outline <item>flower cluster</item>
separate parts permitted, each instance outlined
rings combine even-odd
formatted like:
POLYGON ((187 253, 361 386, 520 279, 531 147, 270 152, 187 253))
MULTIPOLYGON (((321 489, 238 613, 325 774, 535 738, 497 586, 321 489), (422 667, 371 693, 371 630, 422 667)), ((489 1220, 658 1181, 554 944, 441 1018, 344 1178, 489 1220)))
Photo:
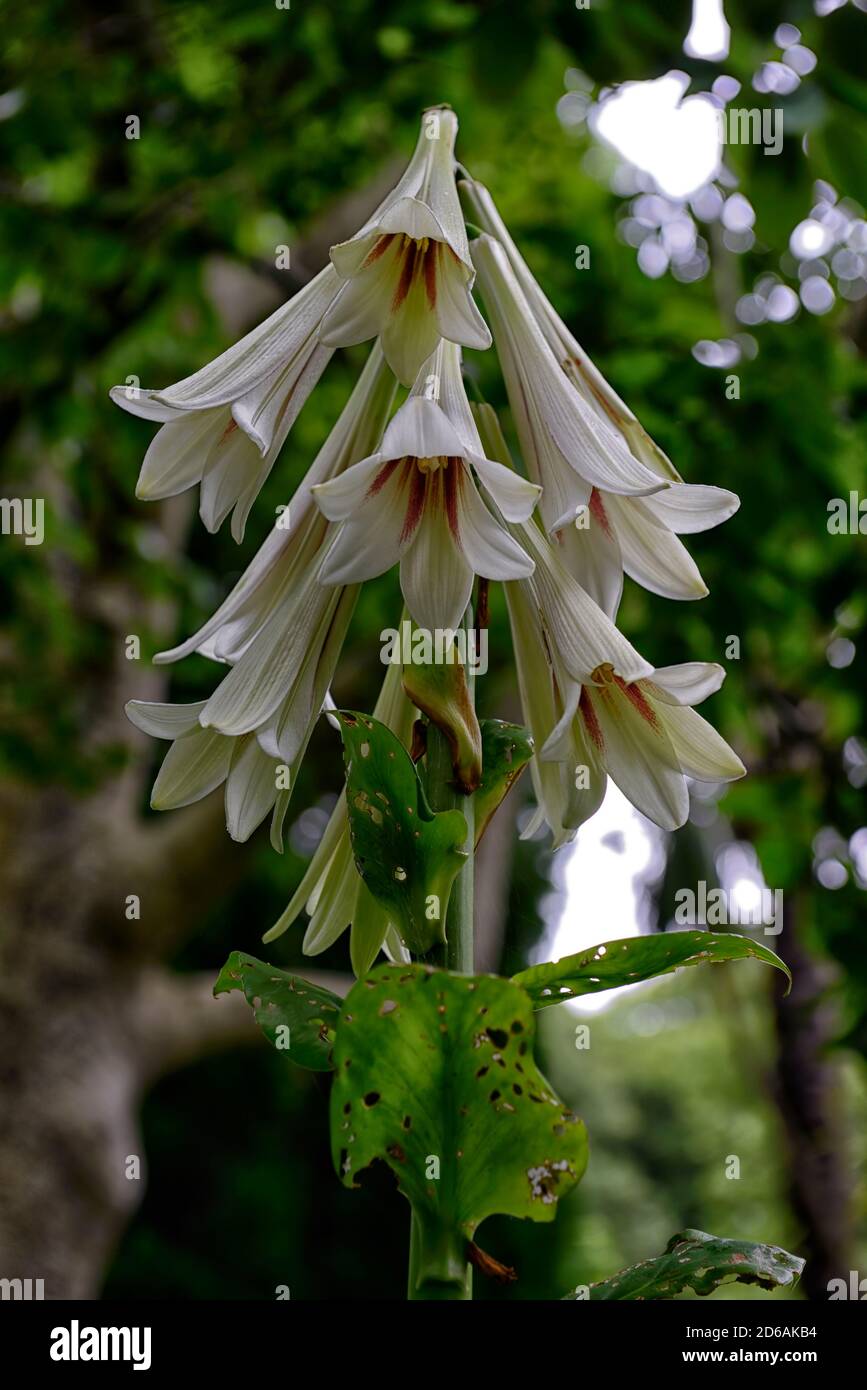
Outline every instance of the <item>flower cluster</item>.
MULTIPOLYGON (((151 796, 159 810, 189 804, 224 784, 227 827, 234 839, 245 840, 269 813, 277 849, 296 773, 317 719, 330 702, 329 688, 362 583, 397 566, 407 613, 423 629, 455 629, 464 617, 475 576, 504 582, 524 714, 538 749, 531 768, 539 809, 530 831, 547 821, 559 846, 599 807, 609 775, 638 808, 667 830, 683 824, 688 812, 687 777, 719 782, 743 775, 738 757, 694 709, 724 678, 720 666, 700 663, 653 669, 615 626, 625 574, 657 595, 693 600, 707 591, 679 536, 718 525, 737 509, 738 499, 721 488, 687 485, 589 360, 536 284, 484 186, 457 175, 454 153, 457 119, 447 107, 426 111, 415 152, 399 184, 353 238, 332 248, 330 263, 308 286, 234 347, 186 380, 159 391, 117 386, 110 394, 122 408, 161 425, 146 454, 136 493, 144 499, 166 498, 199 484, 201 520, 214 532, 230 514, 233 537, 240 542, 248 515, 300 410, 337 348, 375 340, 357 386, 292 501, 227 599, 197 634, 155 659, 169 663, 196 651, 229 668, 209 699, 187 706, 130 702, 128 716, 144 731, 172 742, 151 796), (472 296, 477 285, 483 299, 527 476, 516 470, 492 407, 469 403, 463 380, 461 348, 487 349, 493 340, 472 296), (394 410, 400 386, 409 391, 394 410)), ((314 955, 353 923, 353 964, 366 967, 383 945, 393 957, 404 951, 393 923, 360 900, 341 801, 294 899, 270 935, 286 928, 305 906, 311 917, 304 949, 314 955)), ((391 669, 376 711, 393 730, 408 739, 412 709, 391 669)))

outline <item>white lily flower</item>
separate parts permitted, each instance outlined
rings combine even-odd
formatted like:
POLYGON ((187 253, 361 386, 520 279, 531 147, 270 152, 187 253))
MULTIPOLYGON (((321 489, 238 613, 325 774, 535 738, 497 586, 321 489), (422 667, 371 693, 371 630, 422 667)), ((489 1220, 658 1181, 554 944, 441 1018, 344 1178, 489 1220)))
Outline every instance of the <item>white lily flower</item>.
MULTIPOLYGON (((536 749, 540 749, 559 720, 563 712, 548 639, 541 617, 526 584, 514 583, 503 586, 509 615, 523 718, 533 738, 536 749)), ((553 849, 558 848, 574 839, 578 827, 587 816, 581 813, 581 793, 576 792, 573 768, 565 761, 541 761, 535 754, 530 762, 530 773, 538 808, 520 838, 531 838, 546 822, 553 831, 553 849)))
POLYGON ((329 265, 296 296, 218 358, 188 378, 161 391, 118 385, 109 392, 113 401, 131 413, 162 424, 146 453, 135 494, 146 501, 169 497, 200 483, 200 516, 208 530, 215 533, 231 510, 233 538, 241 542, 249 512, 300 410, 334 352, 317 339, 319 323, 340 288, 339 276, 329 265))
MULTIPOLYGON (((282 851, 282 824, 299 767, 318 718, 328 698, 328 691, 358 594, 356 587, 329 594, 312 624, 305 625, 306 639, 291 646, 296 665, 282 664, 277 675, 271 646, 274 630, 285 640, 286 624, 269 618, 259 635, 209 699, 187 706, 131 701, 126 708, 132 723, 150 735, 173 740, 152 791, 151 805, 157 810, 170 810, 198 801, 224 782, 227 829, 234 840, 246 840, 268 812, 273 811, 272 844, 282 851), (263 702, 254 688, 260 673, 269 698, 263 702), (276 688, 276 704, 269 695, 276 688)), ((311 575, 307 583, 318 594, 324 593, 311 575)))
MULTIPOLYGON (((509 525, 509 529, 533 562, 532 573, 520 582, 539 618, 546 637, 541 647, 558 666, 560 683, 570 680, 581 682, 599 665, 612 662, 632 680, 649 675, 653 669, 619 631, 611 620, 584 590, 563 563, 559 548, 552 543, 533 519, 509 525)), ((506 469, 510 456, 495 410, 488 404, 475 404, 471 408, 482 446, 490 457, 506 469)))
MULTIPOLYGON (((624 573, 648 590, 676 601, 703 598, 709 592, 695 563, 674 532, 689 526, 693 518, 689 511, 679 513, 673 505, 663 518, 654 511, 655 498, 621 497, 593 489, 585 514, 555 532, 564 564, 587 592, 612 619, 616 616, 622 594, 624 573)), ((738 509, 738 497, 721 489, 680 484, 659 495, 677 502, 689 500, 702 507, 706 525, 716 524, 738 509), (704 507, 701 494, 715 494, 704 507), (706 520, 710 512, 715 511, 716 521, 706 520)))
MULTIPOLYGON (((615 662, 635 680, 652 674, 653 670, 569 573, 540 528, 530 522, 521 527, 521 538, 537 564, 532 578, 504 585, 511 628, 524 717, 539 751, 549 744, 554 729, 573 733, 569 713, 583 686, 600 669, 612 669, 615 662)), ((532 835, 544 821, 553 829, 555 849, 572 839, 579 825, 597 810, 604 792, 604 779, 576 779, 576 765, 593 761, 579 756, 577 746, 574 753, 545 761, 538 752, 531 761, 531 773, 539 809, 523 835, 532 835)))
MULTIPOLYGON (((673 829, 687 818, 688 800, 684 776, 721 782, 744 774, 741 762, 709 725, 687 708, 717 689, 725 674, 719 666, 696 663, 654 671, 566 570, 558 550, 532 521, 513 528, 536 563, 531 578, 505 586, 524 716, 540 752, 530 765, 539 811, 524 834, 532 834, 544 820, 553 828, 555 848, 567 842, 601 804, 608 774, 635 805, 663 828, 673 829)), ((502 461, 509 455, 494 409, 484 405, 472 408, 486 451, 502 461)))
MULTIPOLYGON (((267 943, 281 936, 305 910, 310 919, 302 944, 304 954, 314 956, 326 951, 351 925, 350 952, 354 971, 359 978, 368 972, 381 948, 394 960, 409 961, 410 953, 401 940, 396 925, 373 899, 357 871, 352 854, 344 788, 341 793, 321 840, 295 893, 279 919, 262 938, 267 943)), ((372 716, 388 726, 406 747, 410 746, 416 711, 403 691, 401 666, 390 663, 372 716)))
POLYGON ((332 248, 331 261, 345 284, 324 318, 320 332, 321 341, 331 347, 348 346, 380 334, 387 361, 403 384, 410 386, 424 361, 432 354, 439 338, 483 350, 490 346, 490 334, 470 294, 475 276, 455 181, 454 145, 458 127, 456 115, 445 107, 425 112, 416 150, 400 182, 353 238, 332 248))
POLYGON ((129 715, 138 726, 158 736, 176 739, 155 785, 153 805, 163 810, 198 800, 227 778, 227 821, 234 838, 245 838, 273 805, 272 842, 282 850, 282 824, 297 771, 324 704, 358 593, 358 586, 323 589, 316 577, 330 526, 311 501, 315 481, 333 477, 368 451, 380 436, 394 397, 395 383, 377 343, 372 350, 353 393, 290 505, 288 526, 283 515, 226 601, 192 638, 155 658, 158 663, 173 662, 195 651, 232 667, 210 699, 191 706, 131 704, 129 715), (278 792, 274 769, 284 769, 278 792))
POLYGON ((472 254, 494 332, 496 347, 525 463, 532 479, 544 487, 540 507, 547 529, 551 532, 574 520, 580 508, 588 505, 592 487, 619 494, 649 496, 665 489, 671 484, 632 455, 623 437, 591 407, 561 369, 546 340, 501 245, 486 233, 473 241, 472 254))
POLYGON ((568 693, 566 710, 541 750, 540 759, 564 763, 577 771, 582 766, 588 769, 590 797, 586 810, 590 815, 603 794, 607 773, 633 805, 664 830, 675 830, 685 823, 690 809, 686 778, 715 783, 734 780, 746 774, 742 762, 711 725, 691 708, 719 688, 726 673, 714 663, 688 663, 654 670, 651 677, 632 682, 623 679, 610 664, 597 668, 590 681, 568 693))
POLYGON ((187 705, 177 705, 130 700, 125 709, 132 723, 150 736, 173 740, 152 790, 151 805, 155 810, 171 810, 197 802, 225 782, 225 805, 227 829, 233 840, 245 842, 268 813, 272 811, 278 798, 277 762, 265 754, 253 735, 231 738, 201 727, 198 719, 206 702, 187 705))
POLYGON ((384 360, 380 345, 375 343, 348 402, 290 502, 235 587, 212 616, 191 638, 155 657, 156 664, 173 663, 195 652, 217 661, 236 663, 278 609, 298 620, 299 596, 303 581, 328 534, 329 526, 313 503, 313 487, 340 474, 368 452, 380 438, 393 402, 396 383, 384 360))
MULTIPOLYGON (((708 592, 696 565, 676 536, 709 530, 731 517, 740 505, 737 495, 723 488, 687 484, 572 335, 539 286, 513 240, 488 190, 481 183, 461 182, 461 193, 479 224, 500 243, 525 301, 553 357, 604 430, 615 430, 636 459, 670 486, 652 495, 638 496, 598 484, 585 500, 590 510, 589 525, 580 525, 574 535, 569 510, 575 493, 567 490, 563 498, 563 523, 570 570, 611 617, 617 612, 624 572, 650 591, 676 600, 703 598, 708 592)), ((558 529, 550 520, 562 504, 543 500, 542 511, 549 529, 558 529)))
POLYGON ((490 579, 508 580, 531 575, 534 565, 523 548, 486 506, 476 487, 476 477, 507 521, 519 522, 530 516, 540 490, 510 469, 484 455, 462 381, 459 348, 443 340, 421 370, 408 399, 388 425, 378 451, 329 482, 313 487, 314 500, 328 519, 343 523, 323 562, 319 580, 326 585, 359 582, 380 575, 399 562, 402 592, 415 624, 430 629, 457 628, 469 600, 474 574, 490 579))

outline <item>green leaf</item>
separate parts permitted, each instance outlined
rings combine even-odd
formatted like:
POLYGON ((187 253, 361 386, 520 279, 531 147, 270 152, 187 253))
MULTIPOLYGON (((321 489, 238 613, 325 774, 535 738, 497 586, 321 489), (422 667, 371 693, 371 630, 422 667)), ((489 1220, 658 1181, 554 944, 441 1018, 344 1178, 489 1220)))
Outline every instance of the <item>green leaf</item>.
POLYGON ((482 722, 482 778, 474 801, 475 813, 476 845, 478 843, 491 818, 533 755, 533 741, 528 731, 521 726, 491 719, 482 722))
POLYGON ((757 1284, 766 1289, 794 1286, 804 1267, 804 1260, 778 1247, 748 1241, 720 1238, 695 1229, 688 1229, 671 1238, 664 1254, 623 1270, 598 1283, 579 1287, 566 1296, 565 1301, 627 1301, 671 1299, 691 1288, 698 1296, 706 1296, 722 1285, 734 1282, 757 1284))
POLYGON ((827 117, 818 130, 810 132, 808 140, 811 164, 820 176, 830 180, 849 197, 862 202, 867 201, 867 134, 862 126, 853 120, 851 111, 837 103, 832 103, 827 117))
POLYGON ((411 1203, 420 1235, 419 1287, 461 1284, 467 1261, 467 1244, 484 1218, 497 1212, 542 1221, 554 1218, 558 1200, 581 1178, 588 1159, 584 1124, 561 1104, 535 1066, 533 1050, 535 1026, 530 999, 514 983, 491 976, 467 977, 416 965, 382 965, 354 986, 343 1005, 333 1054, 336 1071, 331 1100, 332 1155, 337 1173, 348 1187, 373 1160, 382 1159, 396 1174, 399 1187, 411 1203))
POLYGON ((610 941, 562 959, 528 968, 512 978, 528 992, 538 1010, 582 995, 623 986, 704 962, 715 963, 752 957, 781 970, 791 983, 791 974, 785 963, 772 951, 748 938, 735 934, 695 930, 678 932, 667 932, 610 941))
POLYGON ((343 739, 347 787, 347 804, 352 848, 356 866, 370 894, 388 910, 408 948, 418 954, 425 954, 435 943, 444 941, 446 913, 454 880, 466 860, 467 821, 459 810, 432 812, 410 757, 400 741, 385 725, 365 714, 343 710, 337 714, 343 739))
POLYGON ((290 1060, 309 1069, 324 1071, 332 1068, 331 1058, 338 1013, 342 1003, 340 997, 305 980, 236 950, 223 967, 214 987, 214 996, 234 990, 242 990, 253 1009, 255 1019, 267 1039, 290 1060))

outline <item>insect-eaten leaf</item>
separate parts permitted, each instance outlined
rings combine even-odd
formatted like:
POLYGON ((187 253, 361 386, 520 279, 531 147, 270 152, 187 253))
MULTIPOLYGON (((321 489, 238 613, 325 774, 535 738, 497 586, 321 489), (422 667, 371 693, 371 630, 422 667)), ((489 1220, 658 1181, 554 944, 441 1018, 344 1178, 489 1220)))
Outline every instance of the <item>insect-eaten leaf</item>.
POLYGON ((777 955, 761 944, 737 934, 694 930, 667 932, 606 942, 574 955, 526 969, 512 978, 532 997, 537 1009, 561 1003, 582 995, 631 984, 674 971, 683 966, 753 958, 780 969, 792 983, 789 969, 777 955))
POLYGON ((255 1019, 267 1039, 291 1061, 305 1068, 322 1071, 332 1069, 331 1059, 337 1020, 342 1001, 338 995, 244 953, 234 951, 223 967, 214 987, 214 996, 234 990, 241 990, 253 1009, 255 1019))
POLYGON ((465 817, 459 810, 432 812, 410 757, 400 741, 385 725, 365 714, 338 710, 337 717, 343 739, 350 834, 355 865, 370 894, 388 911, 406 945, 416 954, 425 955, 437 942, 444 942, 447 907, 455 877, 466 862, 468 830, 465 817))
POLYGON ((482 721, 482 778, 474 801, 476 845, 481 838, 494 813, 506 796, 516 780, 533 756, 534 746, 532 736, 521 726, 498 720, 491 719, 482 721))
POLYGON ((377 1158, 390 1166, 412 1207, 420 1244, 416 1275, 421 1296, 450 1285, 459 1287, 464 1277, 469 1243, 482 1220, 495 1213, 542 1221, 554 1218, 559 1199, 580 1180, 587 1163, 587 1138, 583 1123, 560 1102, 534 1064, 534 1014, 528 996, 511 982, 491 976, 470 977, 413 965, 382 965, 356 984, 345 1000, 338 1025, 334 1056, 336 1073, 331 1096, 332 1159, 344 1185, 354 1186, 360 1173, 377 1158))
POLYGON ((671 1238, 664 1253, 621 1271, 598 1283, 579 1287, 568 1294, 563 1301, 628 1301, 672 1299, 689 1289, 699 1296, 706 1296, 722 1285, 736 1282, 756 1284, 768 1290, 795 1285, 804 1267, 804 1260, 778 1247, 748 1241, 722 1238, 694 1229, 688 1229, 671 1238))

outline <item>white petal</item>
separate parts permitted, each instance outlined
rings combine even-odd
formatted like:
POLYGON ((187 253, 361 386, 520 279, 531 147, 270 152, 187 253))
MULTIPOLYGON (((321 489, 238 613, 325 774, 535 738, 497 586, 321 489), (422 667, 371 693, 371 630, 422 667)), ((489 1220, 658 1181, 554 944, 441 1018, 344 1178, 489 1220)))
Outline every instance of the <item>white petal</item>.
MULTIPOLYGON (((552 448, 547 453, 545 468, 545 481, 539 501, 539 509, 546 531, 557 531, 573 523, 580 507, 588 505, 591 495, 591 486, 570 467, 557 450, 552 448)), ((486 455, 509 468, 513 467, 513 462, 496 412, 487 402, 470 407, 486 455)), ((538 455, 532 455, 527 462, 535 476, 537 485, 542 472, 538 455)), ((524 407, 526 403, 521 397, 520 406, 524 420, 524 436, 533 429, 524 407)))
POLYGON ((324 317, 319 330, 319 341, 329 347, 349 346, 365 341, 379 333, 387 319, 397 284, 400 262, 400 243, 396 240, 374 263, 359 272, 343 285, 324 317))
POLYGON ((430 497, 413 541, 401 558, 400 569, 401 588, 409 611, 416 624, 431 631, 448 628, 457 629, 467 608, 473 584, 473 570, 456 545, 449 529, 442 504, 430 497))
MULTIPOLYGON (((546 432, 565 462, 587 482, 603 490, 626 494, 645 495, 659 491, 666 483, 631 454, 623 438, 591 408, 567 378, 550 349, 501 245, 485 234, 474 241, 472 251, 492 323, 509 396, 525 455, 535 456, 537 466, 543 469, 549 457, 544 436, 546 432)), ((539 478, 544 488, 549 485, 544 470, 539 478)))
POLYGON ((370 452, 377 442, 395 392, 395 380, 386 365, 378 343, 374 345, 352 395, 291 501, 288 524, 273 527, 246 571, 214 615, 191 638, 154 658, 160 664, 181 659, 197 650, 213 656, 210 646, 219 640, 224 659, 232 659, 237 646, 245 647, 260 629, 274 605, 290 601, 304 567, 305 547, 311 542, 318 544, 322 522, 312 505, 312 489, 370 452))
POLYGON ((365 233, 360 232, 350 239, 332 246, 330 250, 330 259, 342 280, 349 280, 360 271, 367 257, 380 239, 381 233, 377 227, 365 233))
POLYGON ((715 663, 689 662, 656 669, 649 680, 656 688, 653 692, 654 698, 661 700, 666 704, 689 706, 698 704, 720 688, 726 676, 725 669, 715 663))
POLYGON ((570 574, 574 577, 582 588, 613 622, 616 618, 623 587, 623 564, 617 535, 600 494, 594 491, 588 508, 582 517, 580 526, 576 523, 567 524, 557 531, 558 552, 570 574))
POLYGON ((570 680, 567 685, 558 691, 563 712, 539 748, 537 756, 542 762, 561 762, 571 760, 574 741, 573 726, 577 727, 576 719, 582 687, 579 683, 570 680))
POLYGON ((293 359, 305 341, 314 334, 323 315, 339 289, 340 279, 330 263, 289 302, 282 306, 264 322, 216 359, 185 380, 154 394, 157 401, 186 410, 199 410, 236 400, 264 379, 293 359))
POLYGON ((626 682, 650 675, 654 671, 573 578, 538 528, 528 521, 514 531, 536 564, 535 572, 527 582, 538 606, 542 611, 556 649, 570 675, 577 681, 587 681, 599 665, 610 663, 626 682))
MULTIPOLYGON (((213 534, 218 530, 251 477, 258 479, 261 472, 261 460, 257 448, 235 421, 230 419, 229 426, 215 442, 206 458, 200 496, 200 517, 207 530, 213 534)), ((194 414, 191 419, 201 418, 194 414)))
POLYGON ((289 363, 281 364, 277 370, 237 399, 232 406, 233 417, 254 442, 263 456, 270 450, 281 446, 311 392, 319 380, 333 353, 333 350, 311 338, 289 363))
POLYGON ((227 830, 232 839, 239 842, 245 842, 273 807, 277 794, 274 761, 266 756, 259 747, 253 735, 237 740, 226 783, 225 806, 227 830))
POLYGON ((668 458, 649 436, 634 415, 603 376, 557 314, 541 289, 510 235, 487 188, 477 182, 464 180, 459 185, 461 196, 470 210, 470 219, 500 242, 548 345, 557 361, 596 415, 623 434, 635 456, 653 472, 667 481, 682 481, 668 458))
POLYGON ((232 512, 231 529, 232 536, 237 544, 241 544, 244 538, 246 525, 252 507, 270 473, 277 452, 273 448, 264 460, 260 460, 258 468, 250 476, 240 492, 232 512))
POLYGON ((350 942, 350 961, 356 977, 360 979, 366 976, 380 952, 388 929, 392 924, 388 913, 373 897, 361 878, 359 877, 352 919, 350 942))
POLYGON ((381 490, 359 507, 357 515, 340 526, 323 559, 318 573, 319 583, 326 585, 362 582, 384 573, 397 563, 410 539, 404 536, 407 504, 406 482, 403 469, 396 469, 381 490))
POLYGON ((194 729, 198 726, 199 715, 207 702, 201 701, 186 705, 130 700, 125 706, 126 715, 137 728, 153 737, 173 740, 194 729))
POLYGON ((328 692, 358 595, 358 588, 350 588, 342 592, 325 638, 319 646, 314 645, 304 659, 302 668, 297 674, 283 703, 258 731, 257 736, 261 748, 275 760, 288 765, 290 772, 290 785, 294 786, 296 772, 305 753, 315 725, 328 699, 328 692))
POLYGON ((624 571, 650 592, 675 600, 694 600, 707 596, 708 590, 692 557, 674 534, 653 521, 647 508, 652 499, 620 498, 606 493, 604 501, 619 541, 624 571))
POLYGON ((429 208, 441 235, 445 238, 460 259, 470 266, 465 225, 455 183, 454 147, 458 126, 454 112, 447 108, 432 108, 423 114, 418 141, 411 160, 397 185, 375 210, 352 241, 364 240, 388 221, 391 210, 399 207, 404 199, 420 200, 429 208))
POLYGON ((704 718, 691 709, 657 705, 656 708, 685 774, 697 780, 709 782, 730 781, 745 775, 746 770, 741 761, 727 743, 704 718))
POLYGON ((677 484, 645 500, 644 505, 658 524, 663 526, 678 534, 687 534, 705 531, 723 522, 738 510, 741 501, 736 494, 721 488, 703 485, 677 484))
POLYGON ((111 400, 129 413, 150 421, 163 423, 179 419, 186 413, 178 407, 170 406, 156 398, 158 394, 155 390, 131 386, 115 386, 110 389, 109 394, 111 400))
POLYGON ((327 875, 321 881, 321 890, 315 904, 307 903, 312 917, 302 942, 303 954, 310 956, 320 954, 329 948, 350 925, 355 906, 359 877, 354 863, 348 832, 337 848, 328 869, 327 875))
POLYGON ((284 824, 291 797, 291 789, 282 789, 278 791, 274 804, 269 835, 271 844, 275 852, 282 855, 284 851, 284 824))
POLYGON ((321 839, 295 893, 278 921, 263 935, 263 942, 269 942, 282 934, 298 917, 311 897, 327 878, 336 852, 342 844, 345 848, 349 842, 345 790, 340 795, 321 839))
POLYGON ((231 416, 227 410, 219 409, 183 415, 165 424, 157 432, 146 451, 136 488, 136 496, 143 500, 157 500, 179 494, 200 481, 208 455, 231 425, 231 416))
POLYGON ((505 519, 512 522, 522 522, 529 519, 542 492, 541 487, 526 480, 513 470, 475 453, 472 457, 472 463, 483 485, 493 498, 505 519))
MULTIPOLYGON (((528 725, 537 749, 541 749, 556 724, 562 708, 555 695, 552 673, 542 629, 526 585, 508 583, 504 588, 510 619, 524 722, 528 725)), ((521 835, 526 839, 546 822, 553 831, 555 849, 575 838, 575 829, 585 816, 580 805, 575 804, 574 772, 568 763, 542 762, 537 754, 530 763, 530 773, 539 808, 538 814, 521 835)), ((584 811, 592 815, 585 793, 584 811)), ((574 747, 574 740, 567 734, 567 747, 574 747)), ((604 774, 600 784, 604 792, 604 774)))
POLYGON ((458 506, 458 531, 459 545, 474 573, 488 579, 499 580, 512 580, 528 577, 535 569, 534 563, 518 543, 495 518, 481 499, 469 474, 464 472, 460 486, 458 506))
MULTIPOLYGON (((649 495, 665 488, 663 481, 632 455, 622 438, 588 407, 562 372, 558 370, 556 388, 546 373, 536 372, 541 409, 550 433, 566 461, 585 479, 598 488, 625 495, 649 495)), ((557 368, 552 356, 550 366, 557 368)))
POLYGON ((202 799, 226 779, 233 750, 233 741, 210 729, 198 729, 179 738, 172 744, 163 762, 152 791, 151 806, 158 811, 176 809, 202 799))
POLYGON ((607 787, 607 774, 605 766, 587 736, 583 721, 579 718, 573 721, 571 757, 566 767, 568 778, 568 797, 563 817, 565 826, 570 829, 579 827, 593 816, 602 804, 607 787), (587 780, 587 786, 577 786, 580 772, 582 781, 587 780))
POLYGON ((464 451, 463 441, 441 407, 433 400, 418 396, 410 396, 388 425, 379 451, 385 459, 400 459, 404 457, 428 458, 462 456, 464 451))
POLYGON ((390 310, 381 330, 382 348, 393 372, 403 384, 411 386, 423 364, 435 349, 440 337, 438 318, 431 308, 422 276, 415 274, 406 296, 397 310, 390 310))
POLYGON ((634 806, 663 829, 674 830, 686 822, 689 808, 689 799, 684 776, 664 724, 646 699, 641 703, 649 717, 645 717, 625 693, 612 684, 586 689, 595 723, 586 721, 588 742, 594 746, 609 775, 634 806), (595 729, 601 734, 601 748, 594 735, 595 729))
POLYGON ((443 247, 437 258, 436 289, 436 319, 440 334, 449 341, 480 351, 486 351, 491 345, 492 339, 490 331, 471 295, 470 289, 473 278, 462 265, 457 265, 443 247))
POLYGON ((456 343, 441 338, 435 350, 421 367, 410 394, 411 398, 419 396, 436 401, 461 440, 460 455, 466 457, 485 454, 463 380, 461 347, 456 343))
POLYGON ((259 728, 287 696, 311 651, 318 650, 325 639, 339 599, 339 592, 321 587, 313 579, 299 596, 297 607, 277 609, 239 661, 216 689, 201 716, 203 727, 212 726, 227 734, 238 735, 259 728))
POLYGON ((322 514, 332 521, 341 521, 352 518, 365 500, 371 486, 389 457, 378 452, 356 463, 334 478, 325 483, 315 485, 312 490, 315 502, 322 514))
POLYGON ((379 220, 378 229, 383 234, 402 234, 419 241, 425 238, 438 241, 444 239, 444 230, 430 208, 425 203, 414 197, 404 197, 391 204, 379 220))

